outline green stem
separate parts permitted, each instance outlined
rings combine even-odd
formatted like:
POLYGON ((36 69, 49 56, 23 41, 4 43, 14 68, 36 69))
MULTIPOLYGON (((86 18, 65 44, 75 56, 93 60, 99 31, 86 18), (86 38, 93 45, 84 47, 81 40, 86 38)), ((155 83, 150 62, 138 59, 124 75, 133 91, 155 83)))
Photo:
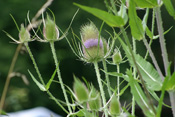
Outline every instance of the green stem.
POLYGON ((28 43, 24 43, 24 45, 25 45, 31 59, 33 63, 35 69, 42 84, 45 86, 44 80, 43 79, 41 75, 37 65, 34 58, 32 53, 28 45, 28 43))
POLYGON ((135 99, 133 95, 132 98, 132 116, 135 116, 135 99))
POLYGON ((131 54, 135 67, 139 76, 144 90, 148 99, 149 99, 149 104, 150 102, 151 108, 152 108, 154 113, 156 114, 156 110, 155 109, 150 95, 147 89, 141 74, 136 62, 132 49, 127 35, 123 27, 121 27, 121 30, 123 34, 125 40, 129 48, 129 50, 131 54))
MULTIPOLYGON (((135 116, 135 99, 133 95, 132 98, 132 115, 135 116)), ((136 52, 136 41, 133 37, 132 41, 133 43, 133 50, 135 54, 136 52)), ((136 79, 136 69, 134 68, 133 67, 134 79, 136 79)))
POLYGON ((160 11, 160 7, 157 7, 156 9, 155 7, 156 17, 158 30, 159 36, 160 45, 162 53, 163 61, 166 75, 168 75, 168 71, 167 71, 169 63, 168 60, 168 56, 167 52, 166 45, 163 32, 164 32, 163 28, 162 24, 163 26, 163 24, 160 11))
POLYGON ((173 117, 175 117, 175 91, 171 91, 169 92, 171 105, 172 109, 173 117))
MULTIPOLYGON (((120 100, 120 95, 119 97, 120 93, 120 78, 121 77, 117 76, 117 89, 118 93, 117 91, 118 95, 118 100, 120 100)), ((117 73, 120 73, 120 67, 118 63, 117 66, 117 73)))
POLYGON ((112 94, 110 88, 110 84, 109 75, 107 73, 108 72, 107 69, 106 61, 104 60, 102 61, 104 70, 106 73, 105 73, 105 77, 107 82, 107 86, 109 95, 111 98, 112 94))
MULTIPOLYGON (((39 78, 44 86, 45 86, 45 84, 43 80, 40 72, 37 65, 32 53, 28 45, 28 43, 24 43, 24 44, 26 47, 30 57, 33 63, 35 69, 39 78)), ((67 111, 58 101, 49 91, 49 90, 46 91, 47 93, 51 98, 52 99, 56 102, 56 104, 62 108, 64 112, 65 111, 67 114, 68 112, 67 111)))
POLYGON ((100 92, 103 102, 104 109, 105 115, 105 117, 108 117, 108 113, 106 107, 106 103, 105 92, 104 92, 102 84, 100 75, 98 67, 98 63, 96 62, 94 62, 94 65, 96 73, 98 84, 99 84, 100 92))
POLYGON ((17 58, 19 54, 20 50, 22 46, 22 44, 19 44, 16 49, 15 53, 12 60, 8 74, 6 80, 2 95, 0 102, 0 115, 3 108, 4 102, 5 104, 5 99, 9 85, 11 77, 10 76, 13 71, 17 58))
MULTIPOLYGON (((151 31, 154 37, 154 31, 155 17, 155 9, 153 9, 152 14, 152 22, 151 31)), ((151 49, 151 45, 153 41, 153 37, 150 39, 149 46, 151 49)), ((145 57, 145 61, 147 59, 149 52, 149 50, 147 50, 145 57)))
POLYGON ((61 73, 59 67, 58 67, 58 60, 57 60, 56 51, 55 51, 54 42, 50 42, 50 47, 51 47, 51 49, 55 63, 55 65, 57 69, 57 75, 58 75, 58 78, 61 85, 62 90, 64 95, 64 98, 65 98, 66 104, 67 104, 69 112, 72 113, 72 110, 71 110, 70 104, 66 93, 66 91, 61 77, 61 73), (57 67, 58 67, 58 68, 57 67))

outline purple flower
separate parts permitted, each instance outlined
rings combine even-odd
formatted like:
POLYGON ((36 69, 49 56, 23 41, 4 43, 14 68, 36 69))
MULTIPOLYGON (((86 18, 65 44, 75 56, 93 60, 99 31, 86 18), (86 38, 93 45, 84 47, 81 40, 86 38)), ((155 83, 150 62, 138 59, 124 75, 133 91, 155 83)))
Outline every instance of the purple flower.
POLYGON ((96 46, 98 46, 99 45, 101 49, 103 47, 103 43, 102 40, 94 39, 89 39, 87 40, 83 43, 86 48, 90 48, 96 46))

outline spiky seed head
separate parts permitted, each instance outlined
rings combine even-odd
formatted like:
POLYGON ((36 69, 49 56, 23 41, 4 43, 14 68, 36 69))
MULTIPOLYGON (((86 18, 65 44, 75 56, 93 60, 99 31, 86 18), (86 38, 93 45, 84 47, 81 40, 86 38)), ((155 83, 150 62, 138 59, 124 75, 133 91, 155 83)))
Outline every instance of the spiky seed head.
POLYGON ((116 115, 114 116, 120 115, 121 111, 120 110, 120 103, 117 97, 114 95, 111 100, 109 108, 109 111, 111 115, 116 115))
POLYGON ((75 78, 74 77, 74 81, 73 88, 74 92, 77 98, 77 101, 81 103, 86 102, 88 99, 88 94, 89 96, 88 90, 84 84, 85 83, 82 83, 79 79, 75 78))
POLYGON ((114 64, 120 64, 122 62, 122 58, 121 54, 119 50, 115 50, 114 55, 113 53, 112 59, 114 64))
POLYGON ((104 56, 104 44, 105 46, 104 42, 100 36, 99 37, 99 32, 97 28, 94 24, 95 23, 89 22, 91 23, 88 23, 85 25, 81 27, 80 33, 82 40, 83 45, 82 45, 84 57, 86 58, 88 62, 100 61, 104 56), (100 39, 98 38, 100 37, 100 39))
POLYGON ((59 39, 59 31, 54 21, 48 16, 46 20, 45 25, 43 29, 43 33, 44 37, 47 41, 55 41, 59 39))
POLYGON ((29 31, 25 28, 23 24, 22 23, 21 28, 19 34, 19 39, 21 43, 27 42, 30 41, 30 35, 29 31))
POLYGON ((89 107, 92 111, 93 110, 99 110, 102 106, 100 94, 94 87, 92 87, 90 93, 89 97, 90 97, 89 101, 90 99, 89 103, 88 101, 89 107))

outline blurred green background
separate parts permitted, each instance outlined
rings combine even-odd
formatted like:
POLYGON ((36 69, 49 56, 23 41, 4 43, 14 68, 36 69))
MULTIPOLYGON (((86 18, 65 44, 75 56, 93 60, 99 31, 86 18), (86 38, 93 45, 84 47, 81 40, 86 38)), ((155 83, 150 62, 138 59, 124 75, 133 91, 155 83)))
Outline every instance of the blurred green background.
MULTIPOLYGON (((26 24, 27 20, 26 16, 28 11, 30 11, 30 17, 33 17, 35 14, 46 1, 47 0, 0 0, 0 96, 1 96, 13 55, 18 44, 11 43, 12 41, 1 31, 4 30, 11 34, 14 38, 18 39, 18 31, 12 19, 9 14, 13 15, 19 25, 22 23, 26 24)), ((18 58, 14 71, 25 75, 30 83, 28 86, 24 84, 21 78, 17 77, 12 77, 8 91, 4 110, 8 112, 21 110, 30 108, 38 106, 42 106, 46 107, 59 114, 65 116, 64 112, 50 99, 46 93, 41 92, 31 79, 27 71, 29 69, 37 77, 31 61, 26 51, 22 51, 18 58)), ((73 53, 67 43, 65 39, 55 43, 58 58, 60 61, 60 66, 62 78, 64 83, 72 88, 73 80, 73 74, 81 78, 83 75, 89 82, 93 82, 96 88, 98 88, 93 66, 92 64, 87 64, 79 60, 73 53)), ((62 30, 66 30, 73 16, 77 9, 78 8, 72 4, 75 2, 89 6, 98 8, 106 10, 103 0, 63 0, 54 0, 52 4, 49 8, 54 12, 56 19, 56 23, 62 30)), ((36 41, 29 44, 31 48, 45 81, 48 81, 52 74, 55 68, 50 48, 48 43, 41 43, 36 41)), ((80 10, 77 15, 72 25, 72 28, 77 35, 79 35, 79 31, 81 25, 84 24, 90 20, 94 22, 99 29, 102 21, 95 17, 84 11, 80 10)), ((175 37, 175 28, 173 27, 168 34, 165 35, 169 57, 169 60, 174 63, 175 37)), ((163 6, 162 8, 163 24, 165 30, 169 29, 171 26, 175 26, 175 21, 169 15, 163 6)), ((160 52, 159 40, 154 40, 152 47, 154 52, 162 71, 164 71, 160 52)), ((63 95, 59 84, 53 83, 51 88, 51 92, 58 98, 64 100, 63 95)), ((131 95, 128 88, 126 93, 122 96, 121 100, 122 104, 124 102, 129 103, 131 100, 131 95)), ((142 42, 137 42, 138 50, 137 48, 139 54, 144 55, 146 50, 142 42)), ((102 36, 108 39, 109 35, 104 31, 107 30, 112 32, 111 28, 105 24, 102 32, 102 36)), ((115 88, 116 79, 111 77, 111 86, 115 88)), ((126 68, 128 65, 127 63, 121 65, 121 71, 125 72, 126 68)), ((110 71, 115 71, 117 67, 108 65, 110 71)), ((143 17, 144 13, 144 9, 138 12, 140 17, 143 17)), ((150 16, 148 26, 151 26, 151 11, 150 16)), ((70 39, 73 37, 70 31, 68 37, 70 39)), ((130 34, 130 29, 127 29, 129 36, 130 34)), ((169 103, 168 97, 166 102, 169 103)), ((116 42, 119 47, 120 44, 116 42)), ((103 79, 104 78, 104 74, 102 74, 103 79)), ((117 28, 116 31, 120 31, 117 28)), ((156 35, 157 33, 156 29, 155 31, 156 35)), ((175 1, 172 2, 175 4, 175 1)), ((173 72, 173 66, 172 69, 173 72)))

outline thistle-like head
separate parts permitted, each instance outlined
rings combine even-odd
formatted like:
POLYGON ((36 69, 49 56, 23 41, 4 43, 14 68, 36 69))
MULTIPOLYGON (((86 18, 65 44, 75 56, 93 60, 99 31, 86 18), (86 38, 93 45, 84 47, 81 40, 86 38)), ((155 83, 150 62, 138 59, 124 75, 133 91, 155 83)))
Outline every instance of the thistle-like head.
POLYGON ((102 41, 101 35, 100 37, 99 32, 97 28, 94 24, 94 23, 91 22, 81 27, 81 29, 80 33, 82 41, 83 55, 85 59, 89 62, 100 61, 102 58, 103 60, 104 54, 105 56, 104 48, 106 49, 107 47, 103 47, 107 45, 103 39, 102 41))

